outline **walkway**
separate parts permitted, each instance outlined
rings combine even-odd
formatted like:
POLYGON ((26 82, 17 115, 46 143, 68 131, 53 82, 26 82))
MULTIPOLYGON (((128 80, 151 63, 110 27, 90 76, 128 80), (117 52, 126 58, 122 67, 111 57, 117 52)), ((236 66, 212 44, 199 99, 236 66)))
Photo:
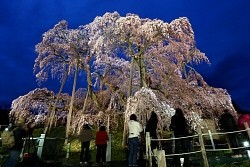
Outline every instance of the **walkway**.
MULTIPOLYGON (((18 165, 18 167, 79 167, 81 166, 77 163, 67 162, 55 162, 49 161, 51 162, 44 162, 34 161, 32 162, 18 165)), ((231 156, 227 155, 223 156, 217 157, 210 157, 209 160, 209 164, 213 166, 225 164, 239 163, 240 164, 241 162, 249 160, 249 159, 246 155, 242 157, 236 158, 232 158, 231 156)), ((114 161, 107 163, 106 167, 128 167, 128 166, 126 161, 114 161)), ((198 158, 196 158, 190 157, 191 165, 192 166, 196 167, 201 166, 202 161, 202 157, 198 158)), ((146 167, 146 162, 144 161, 139 161, 138 164, 139 167, 146 167)), ((95 165, 92 161, 90 164, 83 166, 86 167, 98 167, 98 165, 95 165)), ((167 166, 169 167, 172 159, 171 158, 167 158, 167 166)))
MULTIPOLYGON (((19 164, 17 167, 80 167, 80 164, 78 164, 70 162, 62 162, 44 162, 34 161, 32 162, 19 164)), ((105 167, 124 167, 128 167, 128 166, 126 161, 116 161, 112 162, 108 162, 106 166, 105 167)), ((85 167, 104 167, 104 166, 103 165, 99 165, 99 166, 92 162, 87 165, 82 166, 85 167)), ((140 167, 144 167, 146 166, 146 162, 144 161, 142 162, 138 162, 138 166, 140 167)))

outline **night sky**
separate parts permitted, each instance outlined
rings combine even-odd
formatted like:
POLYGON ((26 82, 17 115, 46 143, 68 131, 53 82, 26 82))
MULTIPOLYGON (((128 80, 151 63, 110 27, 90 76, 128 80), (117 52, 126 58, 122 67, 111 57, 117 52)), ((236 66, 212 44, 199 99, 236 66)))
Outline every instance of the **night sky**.
MULTIPOLYGON (((179 17, 187 17, 192 25, 194 31, 197 44, 197 48, 204 52, 211 62, 211 65, 204 64, 197 67, 197 69, 201 74, 209 85, 222 88, 227 89, 233 100, 243 109, 250 111, 250 73, 250 56, 249 52, 250 44, 250 0, 211 0, 207 1, 201 0, 72 0, 2 0, 0 7, 0 70, 1 74, 0 81, 0 105, 6 103, 10 104, 11 101, 21 96, 38 87, 33 71, 34 61, 38 55, 35 52, 35 45, 41 42, 42 34, 50 29, 61 20, 66 20, 69 24, 69 28, 76 28, 80 25, 87 24, 93 21, 96 16, 102 16, 104 13, 117 11, 122 17, 129 13, 138 14, 141 18, 160 19, 166 22, 170 22, 179 17)), ((41 86, 58 92, 59 88, 58 80, 53 80, 41 86)), ((64 90, 70 92, 71 84, 64 90)))

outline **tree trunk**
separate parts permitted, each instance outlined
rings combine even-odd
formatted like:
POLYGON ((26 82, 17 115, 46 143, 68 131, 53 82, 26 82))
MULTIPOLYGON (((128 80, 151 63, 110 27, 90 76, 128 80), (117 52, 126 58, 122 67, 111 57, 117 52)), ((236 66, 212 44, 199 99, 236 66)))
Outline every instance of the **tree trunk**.
POLYGON ((88 90, 88 94, 94 102, 99 109, 100 107, 100 106, 97 100, 96 96, 93 92, 92 86, 93 84, 92 85, 92 80, 90 68, 88 65, 85 69, 87 74, 87 78, 88 90))
POLYGON ((73 110, 73 106, 75 97, 76 84, 77 80, 78 70, 79 66, 78 68, 79 65, 77 63, 75 72, 74 77, 74 81, 72 90, 72 94, 71 99, 69 112, 67 117, 66 130, 66 135, 65 144, 69 143, 68 142, 69 132, 71 124, 72 114, 73 110))
POLYGON ((146 71, 144 61, 144 57, 143 59, 141 55, 140 55, 136 62, 137 67, 139 72, 140 82, 140 88, 145 87, 147 87, 146 78, 146 71))
POLYGON ((144 87, 143 86, 143 79, 142 66, 140 65, 142 65, 141 61, 141 57, 140 55, 137 62, 138 66, 137 65, 139 73, 140 81, 140 88, 144 87))
MULTIPOLYGON (((132 57, 130 69, 130 73, 129 84, 128 92, 128 96, 129 98, 132 94, 132 84, 134 69, 134 67, 135 59, 133 55, 132 57)), ((124 113, 124 118, 125 116, 124 123, 124 127, 123 134, 122 145, 125 146, 126 137, 127 131, 127 126, 126 113, 124 113)))
MULTIPOLYGON (((123 135, 122 142, 122 146, 126 146, 127 144, 127 137, 128 131, 127 122, 128 124, 127 115, 127 111, 126 113, 127 109, 124 113, 124 124, 123 135)), ((128 100, 127 103, 128 105, 128 100)))
POLYGON ((133 55, 131 62, 130 71, 129 85, 128 92, 128 97, 130 97, 132 93, 132 84, 134 69, 134 65, 135 59, 133 55))
POLYGON ((89 94, 89 90, 88 88, 84 102, 84 104, 82 110, 82 114, 84 114, 86 107, 87 101, 89 94))
POLYGON ((144 58, 141 57, 140 60, 140 66, 142 73, 142 77, 141 75, 142 79, 141 77, 142 82, 142 86, 144 87, 148 87, 146 80, 146 69, 144 61, 144 58))
POLYGON ((92 96, 93 92, 92 87, 92 80, 91 73, 89 65, 85 68, 87 74, 87 78, 88 90, 90 96, 92 96))

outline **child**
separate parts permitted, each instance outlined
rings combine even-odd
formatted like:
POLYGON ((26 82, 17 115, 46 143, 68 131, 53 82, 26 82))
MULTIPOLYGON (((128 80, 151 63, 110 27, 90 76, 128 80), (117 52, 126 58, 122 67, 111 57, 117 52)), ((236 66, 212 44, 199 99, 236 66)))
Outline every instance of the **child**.
POLYGON ((104 165, 106 162, 106 151, 107 147, 108 135, 106 131, 106 130, 105 126, 101 126, 99 130, 96 135, 96 139, 95 143, 97 147, 96 159, 96 163, 100 163, 101 159, 104 165))

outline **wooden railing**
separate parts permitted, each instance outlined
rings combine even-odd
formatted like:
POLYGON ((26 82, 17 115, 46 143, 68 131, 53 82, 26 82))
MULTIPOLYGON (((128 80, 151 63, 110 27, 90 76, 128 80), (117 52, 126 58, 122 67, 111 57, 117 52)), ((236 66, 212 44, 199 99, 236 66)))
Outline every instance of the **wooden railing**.
POLYGON ((146 157, 147 163, 149 167, 152 167, 152 158, 154 157, 156 158, 158 167, 165 167, 167 166, 166 159, 167 157, 180 156, 188 154, 189 155, 194 154, 201 153, 203 161, 203 166, 205 167, 209 167, 209 163, 207 153, 208 152, 228 151, 232 152, 233 150, 237 150, 249 148, 250 146, 245 146, 237 147, 233 148, 229 146, 231 145, 227 143, 228 148, 220 149, 216 148, 213 137, 213 135, 225 135, 235 133, 239 134, 240 133, 247 133, 248 135, 248 139, 250 139, 250 129, 247 123, 245 123, 245 128, 246 129, 237 131, 229 132, 225 132, 213 133, 209 130, 208 129, 208 133, 202 133, 201 128, 197 128, 197 134, 195 134, 191 136, 177 138, 173 137, 164 139, 151 139, 150 136, 149 132, 146 132, 146 139, 145 137, 146 145, 146 157), (166 154, 165 150, 161 148, 162 149, 155 150, 151 150, 151 142, 155 142, 170 141, 174 142, 176 140, 184 139, 187 138, 198 138, 199 144, 200 145, 195 145, 199 147, 198 150, 178 154, 172 153, 174 154, 166 154), (204 137, 206 136, 209 138, 212 148, 213 149, 210 149, 206 148, 204 137))

